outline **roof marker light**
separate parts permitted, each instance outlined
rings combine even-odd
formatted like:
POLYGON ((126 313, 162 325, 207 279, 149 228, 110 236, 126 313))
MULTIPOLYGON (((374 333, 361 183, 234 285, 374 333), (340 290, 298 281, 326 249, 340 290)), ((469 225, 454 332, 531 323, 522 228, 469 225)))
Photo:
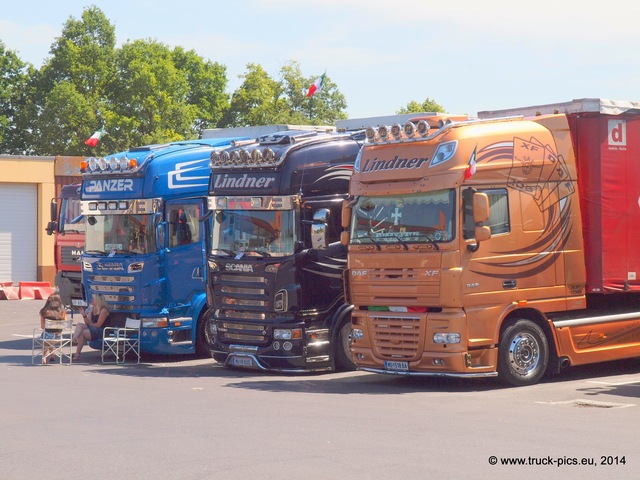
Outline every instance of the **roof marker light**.
POLYGON ((89 158, 88 163, 89 170, 93 172, 97 170, 98 168, 98 159, 94 157, 90 157, 92 158, 89 158))
POLYGON ((263 156, 259 149, 254 149, 251 153, 251 157, 252 163, 258 164, 261 163, 263 156))
POLYGON ((378 128, 378 134, 381 140, 385 141, 388 139, 389 133, 388 129, 387 127, 383 125, 378 128))
POLYGON ((270 163, 274 162, 275 155, 274 154, 273 150, 272 150, 268 147, 264 149, 263 154, 263 159, 264 163, 270 163))
POLYGON ((376 131, 374 127, 370 126, 366 129, 365 133, 367 141, 371 142, 372 144, 375 140, 376 134, 376 131))
POLYGON ((414 137, 416 132, 416 127, 414 123, 410 121, 406 122, 403 128, 405 135, 410 138, 414 137))
POLYGON ((430 128, 428 123, 424 120, 420 120, 417 125, 417 130, 420 135, 424 137, 424 136, 428 135, 429 128, 430 128))
POLYGON ((218 152, 214 151, 210 153, 210 168, 211 168, 220 164, 220 155, 218 152))
POLYGON ((390 131, 395 140, 399 140, 401 138, 402 134, 402 129, 401 125, 396 123, 397 124, 392 125, 390 131))

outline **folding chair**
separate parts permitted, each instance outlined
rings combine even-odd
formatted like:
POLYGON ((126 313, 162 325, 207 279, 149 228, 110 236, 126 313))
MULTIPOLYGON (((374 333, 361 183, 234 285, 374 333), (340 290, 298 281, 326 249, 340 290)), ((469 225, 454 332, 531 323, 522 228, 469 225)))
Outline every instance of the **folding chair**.
POLYGON ((124 327, 105 327, 103 331, 102 348, 102 363, 115 363, 117 364, 126 362, 127 356, 136 358, 136 363, 140 363, 140 331, 141 323, 140 319, 127 318, 124 327), (107 359, 112 356, 116 359, 112 362, 107 359))
POLYGON ((45 352, 48 359, 52 356, 57 357, 59 365, 66 359, 71 365, 73 352, 72 339, 73 330, 72 318, 63 320, 59 320, 45 319, 45 329, 37 328, 34 329, 32 343, 32 364, 35 364, 36 357, 40 359, 40 364, 42 364, 42 359, 45 358, 45 352), (49 330, 61 330, 60 334, 53 335, 50 333, 47 335, 42 335, 49 330))

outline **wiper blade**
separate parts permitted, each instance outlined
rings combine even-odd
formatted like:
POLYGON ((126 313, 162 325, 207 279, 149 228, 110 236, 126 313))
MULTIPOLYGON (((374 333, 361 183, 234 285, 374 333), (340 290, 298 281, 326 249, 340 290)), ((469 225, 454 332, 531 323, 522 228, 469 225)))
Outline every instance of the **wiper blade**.
POLYGON ((85 250, 84 253, 89 254, 96 254, 105 255, 108 253, 105 251, 96 249, 94 250, 85 250))
POLYGON ((231 251, 233 250, 217 248, 212 250, 212 255, 218 255, 225 254, 228 256, 235 256, 235 252, 231 251))
POLYGON ((379 242, 375 240, 371 233, 367 233, 368 238, 369 238, 376 247, 379 252, 381 250, 381 246, 379 242))
POLYGON ((408 244, 398 236, 394 234, 393 237, 394 238, 400 243, 401 243, 404 249, 404 250, 408 250, 408 244))
POLYGON ((271 257, 271 254, 267 252, 263 251, 255 250, 251 250, 249 251, 244 251, 245 255, 253 255, 260 256, 263 258, 271 257))
POLYGON ((432 245, 433 245, 436 251, 439 251, 439 246, 431 237, 427 236, 426 237, 427 241, 432 245))

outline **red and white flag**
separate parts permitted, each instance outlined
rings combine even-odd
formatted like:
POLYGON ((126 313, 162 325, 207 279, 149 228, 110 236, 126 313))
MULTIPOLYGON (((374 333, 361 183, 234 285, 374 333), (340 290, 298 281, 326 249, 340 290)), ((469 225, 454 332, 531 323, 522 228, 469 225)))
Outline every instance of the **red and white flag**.
POLYGON ((104 129, 104 127, 102 127, 98 130, 90 137, 85 141, 85 144, 91 147, 96 147, 102 136, 106 133, 104 129))
POLYGON ((476 153, 477 145, 474 149, 464 173, 464 180, 466 180, 476 173, 476 153))
POLYGON ((308 90, 306 94, 307 97, 311 97, 316 93, 321 90, 322 87, 325 79, 326 71, 308 88, 308 90))

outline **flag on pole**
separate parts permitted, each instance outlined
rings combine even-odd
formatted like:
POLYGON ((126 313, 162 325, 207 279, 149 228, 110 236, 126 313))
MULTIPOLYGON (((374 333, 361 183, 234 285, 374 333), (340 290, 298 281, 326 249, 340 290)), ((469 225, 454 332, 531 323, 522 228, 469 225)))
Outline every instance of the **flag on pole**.
POLYGON ((91 147, 96 147, 102 136, 106 133, 103 126, 100 129, 95 132, 92 136, 85 141, 85 144, 91 147))
POLYGON ((464 180, 466 180, 476 173, 476 153, 477 145, 476 145, 468 163, 468 164, 464 173, 464 180))
POLYGON ((307 97, 312 97, 316 92, 320 91, 323 85, 325 79, 326 71, 308 88, 308 90, 306 94, 307 97))

